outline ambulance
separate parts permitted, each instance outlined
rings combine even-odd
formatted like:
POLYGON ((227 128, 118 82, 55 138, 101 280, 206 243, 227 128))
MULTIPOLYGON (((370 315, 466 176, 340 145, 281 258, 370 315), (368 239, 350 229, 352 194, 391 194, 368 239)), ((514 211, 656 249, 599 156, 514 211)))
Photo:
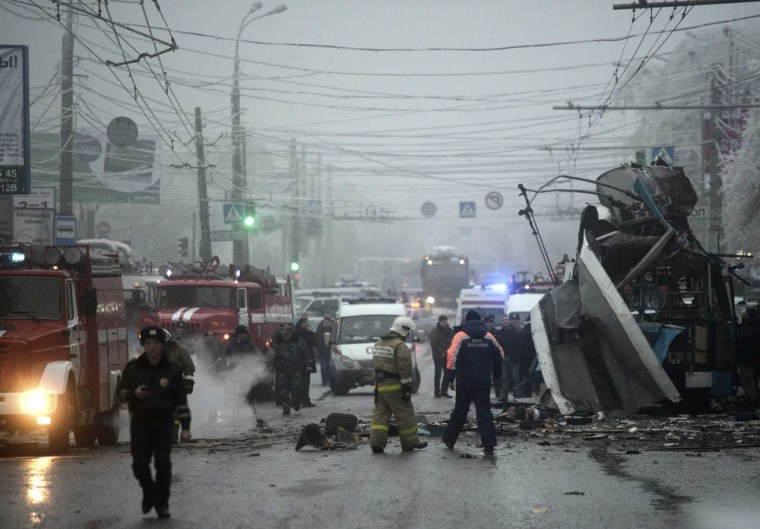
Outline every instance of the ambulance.
POLYGON ((461 290, 458 302, 455 320, 455 325, 461 325, 465 320, 466 313, 470 310, 474 310, 478 312, 482 318, 491 315, 495 317, 497 324, 501 322, 505 314, 507 314, 507 305, 509 298, 509 290, 506 284, 482 285, 461 290))

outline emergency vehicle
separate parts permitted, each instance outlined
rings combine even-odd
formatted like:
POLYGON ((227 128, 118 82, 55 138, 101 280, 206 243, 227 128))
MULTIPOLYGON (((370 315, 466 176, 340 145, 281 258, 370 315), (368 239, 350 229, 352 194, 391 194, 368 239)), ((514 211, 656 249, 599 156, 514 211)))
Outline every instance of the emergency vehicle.
POLYGON ((493 285, 483 285, 461 290, 458 303, 455 321, 455 325, 461 325, 464 321, 466 313, 470 310, 476 310, 480 315, 482 319, 492 314, 496 319, 497 324, 500 324, 502 319, 507 313, 507 305, 509 297, 509 292, 506 284, 501 283, 493 285))
POLYGON ((149 310, 142 315, 142 323, 156 325, 166 329, 174 336, 181 336, 183 345, 192 353, 199 354, 205 361, 212 362, 219 356, 239 325, 247 325, 251 341, 262 351, 268 350, 275 330, 285 323, 293 323, 293 307, 290 278, 282 284, 268 271, 246 265, 236 270, 229 270, 225 267, 197 270, 191 273, 172 274, 169 270, 165 279, 155 284, 155 293, 149 310))
POLYGON ((118 257, 112 254, 95 253, 86 245, 60 246, 36 246, 26 243, 0 245, 0 430, 9 435, 47 430, 49 450, 55 454, 68 450, 72 429, 77 446, 114 445, 119 437, 118 416, 120 404, 117 394, 122 368, 128 360, 124 301, 118 257))

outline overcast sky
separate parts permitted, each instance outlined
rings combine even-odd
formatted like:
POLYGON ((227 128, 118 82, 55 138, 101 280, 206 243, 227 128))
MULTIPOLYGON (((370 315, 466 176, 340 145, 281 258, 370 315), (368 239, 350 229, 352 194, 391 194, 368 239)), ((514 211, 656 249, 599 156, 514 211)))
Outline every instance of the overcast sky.
MULTIPOLYGON (((635 70, 648 55, 666 58, 687 38, 684 27, 697 39, 717 22, 760 15, 759 3, 694 7, 682 18, 683 10, 638 11, 612 9, 614 2, 606 0, 351 1, 286 0, 287 10, 252 22, 243 32, 240 46, 243 119, 249 138, 249 166, 252 172, 264 160, 283 172, 288 168, 288 141, 293 138, 306 148, 308 170, 314 171, 320 154, 323 174, 332 169, 336 203, 386 208, 396 215, 418 219, 405 225, 427 235, 426 244, 445 244, 447 231, 464 225, 486 239, 505 229, 529 230, 518 214, 517 183, 534 188, 561 172, 592 178, 618 163, 632 160, 633 152, 580 150, 576 147, 622 144, 636 122, 634 114, 608 112, 600 119, 552 109, 553 105, 617 103, 620 86, 640 82, 635 70), (485 209, 484 196, 491 189, 505 194, 506 205, 496 212, 485 209), (460 201, 475 201, 479 215, 474 219, 459 220, 458 207, 460 201), (439 206, 434 220, 422 220, 419 206, 429 199, 439 206)), ((121 27, 113 29, 89 16, 76 17, 77 95, 80 126, 104 124, 117 115, 131 116, 146 133, 160 135, 167 149, 174 139, 174 151, 163 163, 194 162, 191 140, 193 107, 201 106, 206 120, 204 135, 208 143, 229 132, 232 59, 238 26, 252 4, 242 0, 167 0, 144 3, 110 0, 101 15, 168 42, 167 26, 179 49, 131 66, 134 85, 125 67, 107 69, 102 60, 120 61, 165 48, 121 27), (172 91, 164 94, 162 69, 168 74, 172 91)), ((62 28, 55 18, 55 6, 44 0, 3 0, 0 12, 2 44, 28 44, 31 58, 32 122, 39 130, 54 129, 60 115, 56 90, 46 89, 60 63, 62 28)), ((209 162, 216 165, 211 183, 219 189, 230 189, 229 148, 224 137, 208 151, 209 162)), ((288 193, 287 185, 253 185, 253 197, 274 204, 288 193)), ((277 7, 282 2, 267 1, 254 17, 277 7)), ((168 170, 164 174, 164 186, 182 175, 168 170)), ((98 1, 78 2, 79 6, 97 12, 98 1)), ((760 18, 750 21, 760 32, 760 18)), ((182 191, 171 197, 182 202, 182 191)))

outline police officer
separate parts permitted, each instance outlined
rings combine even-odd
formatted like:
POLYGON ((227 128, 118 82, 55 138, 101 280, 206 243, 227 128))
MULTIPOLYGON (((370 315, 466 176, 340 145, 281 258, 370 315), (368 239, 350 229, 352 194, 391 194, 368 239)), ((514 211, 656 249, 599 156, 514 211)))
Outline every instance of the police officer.
MULTIPOLYGON (((196 368, 189 352, 178 342, 178 338, 174 339, 171 333, 167 329, 163 329, 166 336, 166 342, 164 346, 164 352, 171 362, 180 367, 182 371, 186 394, 189 395, 193 392, 194 386, 194 375, 196 368)), ((180 421, 175 418, 174 422, 172 442, 176 443, 179 435, 180 421)))
POLYGON ((251 340, 248 331, 248 327, 244 325, 240 325, 235 328, 234 337, 225 347, 223 351, 223 357, 222 362, 225 367, 229 368, 233 368, 241 358, 247 355, 253 355, 257 352, 255 344, 251 340))
POLYGON ((190 428, 191 417, 187 402, 184 382, 181 369, 170 361, 163 349, 166 341, 166 335, 160 327, 149 326, 140 331, 140 342, 145 350, 143 354, 129 362, 125 367, 119 393, 121 399, 128 403, 131 419, 130 429, 133 472, 143 490, 142 512, 146 514, 154 507, 159 518, 170 518, 168 505, 170 494, 172 429, 175 415, 182 424, 182 441, 189 441, 191 437, 190 428), (156 472, 154 481, 150 467, 150 458, 154 458, 156 472))
POLYGON ((414 409, 411 400, 413 381, 412 353, 405 341, 412 330, 416 330, 416 324, 407 316, 398 316, 393 322, 390 329, 373 347, 373 363, 375 375, 375 405, 371 420, 370 433, 370 446, 374 454, 383 453, 388 440, 388 426, 391 415, 396 417, 402 450, 406 452, 427 447, 427 442, 421 442, 418 436, 414 409))

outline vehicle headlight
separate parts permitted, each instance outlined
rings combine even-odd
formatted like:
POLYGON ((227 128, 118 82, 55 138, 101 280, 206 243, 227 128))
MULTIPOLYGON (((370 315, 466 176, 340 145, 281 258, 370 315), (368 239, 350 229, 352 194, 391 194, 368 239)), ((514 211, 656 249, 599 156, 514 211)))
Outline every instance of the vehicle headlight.
POLYGON ((341 367, 348 368, 356 368, 356 362, 350 358, 341 355, 340 360, 341 367))
POLYGON ((54 409, 54 400, 52 394, 41 391, 31 391, 23 394, 21 401, 21 406, 23 413, 32 414, 41 414, 52 413, 54 409))

